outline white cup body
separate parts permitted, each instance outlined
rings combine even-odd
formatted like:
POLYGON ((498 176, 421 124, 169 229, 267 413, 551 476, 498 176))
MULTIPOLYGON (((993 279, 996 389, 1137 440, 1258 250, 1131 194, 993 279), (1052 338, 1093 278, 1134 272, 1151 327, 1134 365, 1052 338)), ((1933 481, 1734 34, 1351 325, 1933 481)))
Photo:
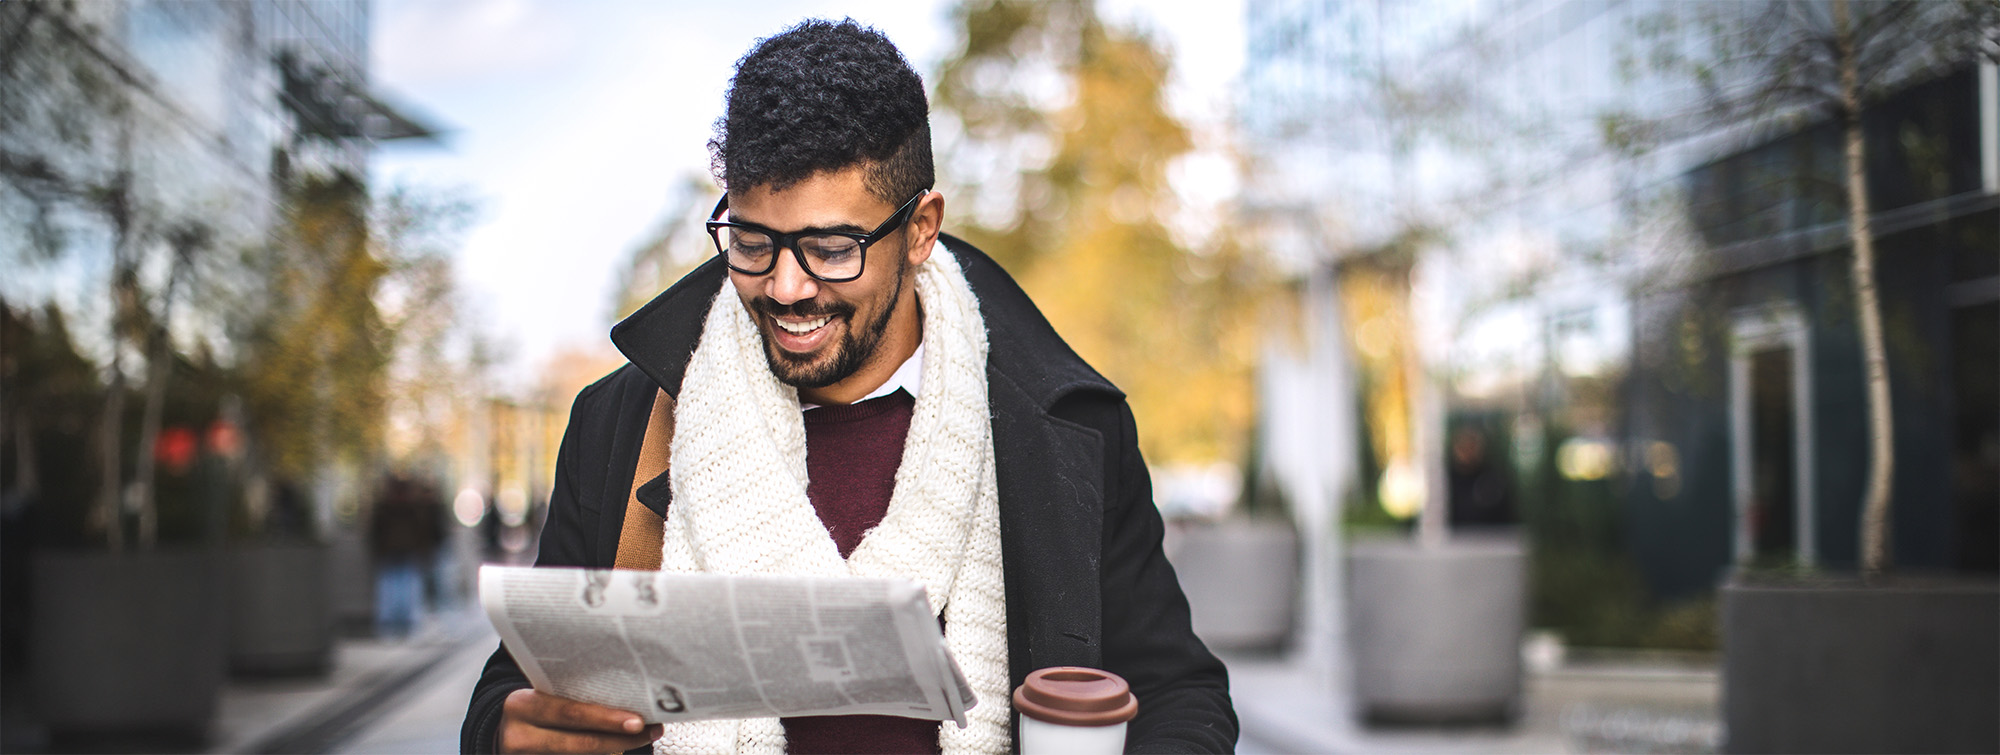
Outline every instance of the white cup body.
POLYGON ((1126 728, 1124 723, 1101 726, 1076 726, 1047 723, 1023 714, 1020 718, 1021 754, 1026 755, 1118 755, 1123 752, 1126 728))

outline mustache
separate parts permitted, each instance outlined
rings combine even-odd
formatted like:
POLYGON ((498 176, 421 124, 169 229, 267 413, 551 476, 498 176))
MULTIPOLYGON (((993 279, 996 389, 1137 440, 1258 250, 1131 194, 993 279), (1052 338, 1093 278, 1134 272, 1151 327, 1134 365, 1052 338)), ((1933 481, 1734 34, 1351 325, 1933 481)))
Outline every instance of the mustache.
POLYGON ((824 316, 848 316, 853 314, 854 308, 850 305, 813 299, 802 300, 789 305, 780 304, 767 297, 758 297, 751 302, 752 308, 757 312, 768 315, 796 318, 814 318, 824 316))

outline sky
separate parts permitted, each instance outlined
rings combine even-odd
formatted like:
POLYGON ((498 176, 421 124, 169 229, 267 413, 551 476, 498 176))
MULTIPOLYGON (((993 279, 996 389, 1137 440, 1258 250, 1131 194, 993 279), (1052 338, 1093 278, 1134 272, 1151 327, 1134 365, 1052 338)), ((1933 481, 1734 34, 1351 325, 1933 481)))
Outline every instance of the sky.
MULTIPOLYGON (((754 42, 806 17, 850 17, 883 31, 927 78, 955 42, 945 2, 898 0, 757 0, 753 2, 643 2, 639 0, 386 0, 375 5, 372 57, 375 88, 447 132, 437 144, 382 144, 370 165, 378 188, 400 185, 461 192, 480 206, 455 260, 470 319, 502 346, 501 385, 528 386, 547 360, 567 350, 607 350, 616 277, 629 254, 658 228, 678 185, 708 175, 706 146, 734 63, 754 42)), ((1184 198, 1196 212, 1220 202, 1229 185, 1223 148, 1231 85, 1242 65, 1242 1, 1154 3, 1108 0, 1099 4, 1104 18, 1146 28, 1176 55, 1172 105, 1196 132, 1199 152, 1179 170, 1182 185, 1212 187, 1184 198)))

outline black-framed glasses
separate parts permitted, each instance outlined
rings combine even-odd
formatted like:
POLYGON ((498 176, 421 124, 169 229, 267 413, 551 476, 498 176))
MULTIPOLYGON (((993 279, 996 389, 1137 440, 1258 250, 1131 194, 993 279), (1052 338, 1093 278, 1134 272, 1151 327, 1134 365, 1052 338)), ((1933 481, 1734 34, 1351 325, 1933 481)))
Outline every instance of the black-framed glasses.
POLYGON ((873 231, 866 233, 827 230, 811 228, 788 234, 755 224, 720 220, 729 205, 726 192, 712 212, 706 227, 718 253, 732 270, 748 275, 764 275, 774 270, 779 250, 790 249, 804 272, 818 281, 836 283, 856 280, 864 270, 866 249, 903 226, 920 199, 930 191, 926 188, 916 194, 873 231))

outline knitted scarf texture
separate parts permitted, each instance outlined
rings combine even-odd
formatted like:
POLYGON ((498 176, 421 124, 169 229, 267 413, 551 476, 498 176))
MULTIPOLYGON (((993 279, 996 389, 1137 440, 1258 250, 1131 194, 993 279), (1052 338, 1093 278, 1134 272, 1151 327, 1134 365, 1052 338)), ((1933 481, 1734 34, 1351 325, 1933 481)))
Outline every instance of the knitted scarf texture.
MULTIPOLYGON (((939 726, 943 753, 1006 753, 1010 744, 1006 619, 993 444, 987 397, 987 335, 976 301, 954 256, 940 249, 917 268, 916 291, 923 308, 922 384, 885 518, 844 561, 808 498, 805 433, 796 389, 778 382, 767 364, 760 335, 732 286, 725 282, 713 301, 677 401, 669 475, 674 498, 665 523, 662 570, 738 574, 902 577, 925 587, 933 613, 945 617, 945 641, 978 698, 963 729, 948 721, 939 726)), ((654 750, 661 754, 785 752, 784 729, 777 718, 670 723, 654 750)))

